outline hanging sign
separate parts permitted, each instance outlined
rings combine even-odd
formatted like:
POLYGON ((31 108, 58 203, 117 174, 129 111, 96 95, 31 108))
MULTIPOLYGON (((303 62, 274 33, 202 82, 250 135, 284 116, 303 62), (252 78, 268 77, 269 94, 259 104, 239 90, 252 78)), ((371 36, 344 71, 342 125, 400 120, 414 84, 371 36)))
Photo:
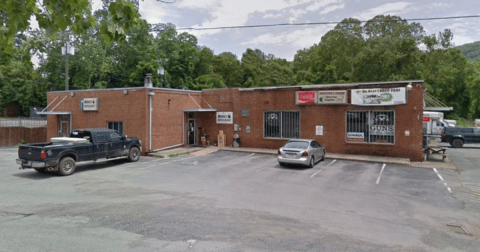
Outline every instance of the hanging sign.
POLYGON ((369 131, 370 135, 375 135, 388 136, 392 136, 394 135, 395 127, 392 125, 373 125, 369 126, 369 131))
POLYGON ((357 89, 351 90, 351 103, 356 105, 367 106, 376 106, 395 105, 406 104, 406 90, 403 86, 399 88, 390 88, 368 89, 357 89))
POLYGON ((216 120, 217 124, 233 124, 233 112, 216 112, 216 120))
POLYGON ((98 98, 83 98, 80 103, 80 109, 83 111, 98 111, 98 98))
POLYGON ((317 92, 313 91, 297 91, 296 94, 296 104, 299 105, 306 105, 315 104, 316 102, 316 98, 317 92))
POLYGON ((320 104, 346 104, 347 102, 347 95, 346 91, 318 91, 317 96, 317 103, 320 104))

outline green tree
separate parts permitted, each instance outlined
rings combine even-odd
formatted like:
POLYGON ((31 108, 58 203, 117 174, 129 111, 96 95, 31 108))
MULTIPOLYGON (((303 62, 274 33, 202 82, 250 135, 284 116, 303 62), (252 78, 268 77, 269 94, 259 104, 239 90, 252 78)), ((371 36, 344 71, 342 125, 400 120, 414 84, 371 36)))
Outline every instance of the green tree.
POLYGON ((224 80, 227 87, 241 87, 243 80, 242 70, 240 62, 233 53, 225 52, 218 55, 219 56, 214 56, 212 64, 214 73, 219 74, 224 80))

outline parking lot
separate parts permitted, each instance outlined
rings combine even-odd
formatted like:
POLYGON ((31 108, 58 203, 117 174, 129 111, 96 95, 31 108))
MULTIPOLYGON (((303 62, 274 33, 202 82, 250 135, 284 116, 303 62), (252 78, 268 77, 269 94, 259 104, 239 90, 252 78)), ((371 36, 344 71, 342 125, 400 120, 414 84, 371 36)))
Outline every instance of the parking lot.
POLYGON ((452 172, 430 168, 418 168, 379 163, 368 163, 331 159, 319 162, 312 168, 279 166, 274 155, 222 151, 203 156, 182 156, 166 159, 143 157, 136 163, 116 160, 80 163, 74 175, 66 177, 38 173, 33 170, 19 170, 15 162, 16 148, 0 149, 0 251, 478 251, 480 230, 480 207, 456 195, 457 182, 452 172))

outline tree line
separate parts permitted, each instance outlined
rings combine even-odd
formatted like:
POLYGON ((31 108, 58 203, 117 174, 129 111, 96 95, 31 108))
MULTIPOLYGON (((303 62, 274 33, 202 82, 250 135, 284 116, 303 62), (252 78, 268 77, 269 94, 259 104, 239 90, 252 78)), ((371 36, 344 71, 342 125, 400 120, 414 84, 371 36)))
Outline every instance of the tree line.
MULTIPOLYGON (((69 56, 68 67, 70 89, 85 89, 142 86, 145 75, 152 72, 154 86, 161 87, 191 89, 280 86, 382 81, 413 80, 424 79, 427 92, 455 109, 450 118, 480 118, 480 61, 469 61, 452 43, 453 33, 447 29, 437 34, 427 35, 419 23, 410 23, 398 16, 379 15, 365 23, 353 18, 345 19, 320 38, 318 43, 304 49, 298 50, 292 62, 265 53, 258 49, 248 49, 239 57, 229 52, 217 54, 210 48, 199 45, 196 37, 187 33, 179 33, 173 24, 152 25, 141 19, 135 19, 135 13, 125 13, 126 20, 135 20, 127 27, 121 26, 121 16, 112 17, 112 7, 105 0, 104 8, 96 11, 89 20, 95 20, 84 24, 85 29, 59 25, 54 29, 18 29, 10 38, 5 25, 0 30, 0 104, 18 104, 27 113, 30 106, 45 106, 47 91, 65 89, 65 57, 61 53, 61 48, 68 42, 75 47, 75 55, 69 56), (38 67, 34 68, 31 60, 33 54, 39 57, 38 67), (156 72, 161 66, 165 70, 163 76, 156 72)), ((0 21, 9 14, 0 7, 0 21)), ((121 0, 116 3, 129 5, 121 0)))

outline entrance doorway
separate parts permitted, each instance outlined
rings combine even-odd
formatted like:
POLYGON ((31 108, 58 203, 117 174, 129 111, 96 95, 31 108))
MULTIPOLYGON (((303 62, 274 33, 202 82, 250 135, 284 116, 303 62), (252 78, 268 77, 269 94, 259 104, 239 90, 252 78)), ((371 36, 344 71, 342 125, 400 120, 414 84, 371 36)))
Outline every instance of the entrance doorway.
POLYGON ((59 121, 58 128, 58 136, 61 137, 68 137, 70 134, 70 115, 60 115, 59 118, 58 123, 59 121))
POLYGON ((189 112, 188 115, 188 119, 187 138, 187 145, 197 145, 197 130, 196 117, 196 113, 192 112, 189 112))

